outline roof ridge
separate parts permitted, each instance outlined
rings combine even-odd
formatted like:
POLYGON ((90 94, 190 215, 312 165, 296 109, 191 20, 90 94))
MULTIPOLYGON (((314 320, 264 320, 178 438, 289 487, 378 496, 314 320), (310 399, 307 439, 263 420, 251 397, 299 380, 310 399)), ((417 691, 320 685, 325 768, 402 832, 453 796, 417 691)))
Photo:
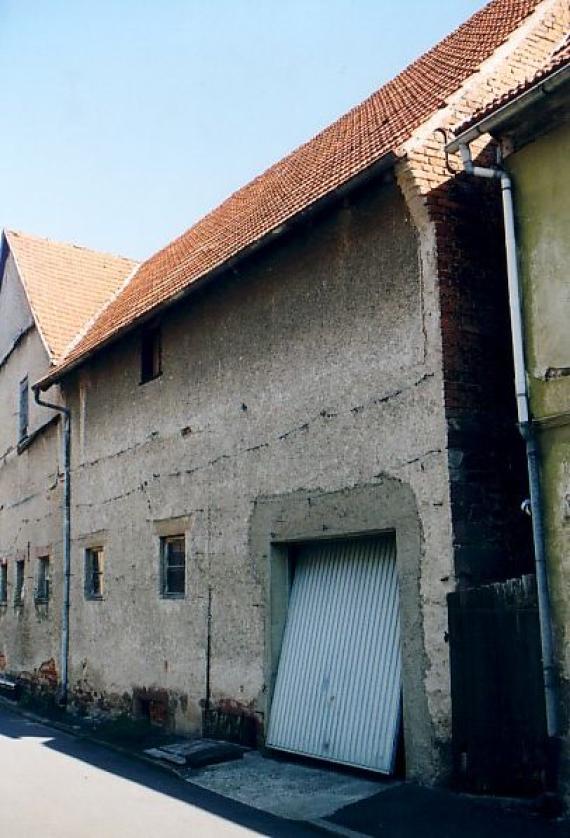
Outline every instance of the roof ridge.
POLYGON ((112 253, 108 251, 103 251, 81 244, 74 242, 57 240, 35 234, 31 234, 21 230, 17 230, 9 228, 4 228, 3 231, 7 236, 11 235, 29 240, 59 247, 64 247, 71 248, 103 256, 107 256, 111 258, 140 264, 142 260, 137 260, 118 254, 112 253))

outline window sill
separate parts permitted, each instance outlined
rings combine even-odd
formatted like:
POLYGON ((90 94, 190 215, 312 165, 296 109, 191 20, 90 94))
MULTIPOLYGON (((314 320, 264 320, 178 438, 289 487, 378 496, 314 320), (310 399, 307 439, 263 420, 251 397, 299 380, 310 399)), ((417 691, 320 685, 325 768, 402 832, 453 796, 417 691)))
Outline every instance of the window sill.
POLYGON ((33 435, 28 435, 28 436, 20 438, 17 444, 17 453, 20 454, 28 448, 32 444, 34 439, 33 435))
POLYGON ((50 419, 44 424, 31 433, 19 440, 17 446, 17 454, 20 455, 32 445, 40 435, 44 433, 47 428, 59 421, 59 414, 50 419))
POLYGON ((162 377, 162 371, 157 374, 149 378, 145 379, 141 379, 139 382, 139 386, 143 386, 159 379, 162 377))
POLYGON ((181 600, 186 598, 186 593, 170 593, 162 592, 160 596, 162 599, 169 600, 181 600))
POLYGON ((104 601, 105 599, 104 595, 89 594, 85 594, 84 598, 85 598, 86 601, 90 601, 97 602, 104 601))

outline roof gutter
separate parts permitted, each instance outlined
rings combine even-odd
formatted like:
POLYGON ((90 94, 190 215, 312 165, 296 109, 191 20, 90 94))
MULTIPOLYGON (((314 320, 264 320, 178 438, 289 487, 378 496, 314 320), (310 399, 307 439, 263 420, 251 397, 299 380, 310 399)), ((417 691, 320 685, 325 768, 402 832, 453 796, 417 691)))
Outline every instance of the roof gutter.
POLYGON ((499 129, 506 123, 515 117, 523 110, 530 107, 545 96, 553 93, 570 80, 570 64, 566 64, 544 80, 533 85, 529 90, 525 91, 507 103, 465 130, 451 141, 446 148, 447 153, 454 153, 460 150, 460 146, 467 146, 483 134, 490 134, 499 129))
POLYGON ((306 208, 283 222, 229 259, 196 279, 176 294, 118 330, 91 349, 80 355, 67 365, 62 365, 37 382, 34 386, 43 392, 83 364, 102 349, 110 345, 131 331, 147 322, 195 292, 201 289, 222 274, 233 269, 244 260, 253 255, 310 217, 334 204, 361 186, 393 167, 400 158, 393 152, 389 152, 364 170, 332 191, 318 199, 306 208))

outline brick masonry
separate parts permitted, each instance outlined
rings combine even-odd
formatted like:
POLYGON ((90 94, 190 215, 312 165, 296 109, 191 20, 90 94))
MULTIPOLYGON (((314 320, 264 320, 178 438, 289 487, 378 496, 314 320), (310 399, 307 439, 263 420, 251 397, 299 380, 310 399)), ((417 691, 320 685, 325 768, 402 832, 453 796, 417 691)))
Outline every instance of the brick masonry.
MULTIPOLYGON (((443 368, 456 580, 459 586, 506 578, 531 570, 531 535, 528 523, 518 508, 528 491, 523 447, 516 426, 501 205, 498 185, 462 175, 459 158, 448 161, 459 174, 452 176, 446 164, 443 145, 454 129, 484 104, 533 74, 548 58, 570 25, 570 11, 566 2, 555 0, 543 3, 460 90, 415 135, 401 150, 406 156, 398 169, 398 180, 422 235, 424 271, 435 273, 439 300, 439 323, 443 368)), ((496 152, 489 137, 484 137, 473 146, 481 164, 493 164, 496 152)))

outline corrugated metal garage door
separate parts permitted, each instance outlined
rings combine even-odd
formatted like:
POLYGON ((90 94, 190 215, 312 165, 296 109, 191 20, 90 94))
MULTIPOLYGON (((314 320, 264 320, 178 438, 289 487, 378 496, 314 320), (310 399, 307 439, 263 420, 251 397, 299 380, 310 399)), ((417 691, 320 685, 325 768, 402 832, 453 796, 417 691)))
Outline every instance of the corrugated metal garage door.
POLYGON ((400 715, 401 671, 398 586, 395 537, 384 536, 375 538, 312 544, 301 548, 297 559, 270 718, 267 745, 277 749, 389 773, 394 769, 400 715))

